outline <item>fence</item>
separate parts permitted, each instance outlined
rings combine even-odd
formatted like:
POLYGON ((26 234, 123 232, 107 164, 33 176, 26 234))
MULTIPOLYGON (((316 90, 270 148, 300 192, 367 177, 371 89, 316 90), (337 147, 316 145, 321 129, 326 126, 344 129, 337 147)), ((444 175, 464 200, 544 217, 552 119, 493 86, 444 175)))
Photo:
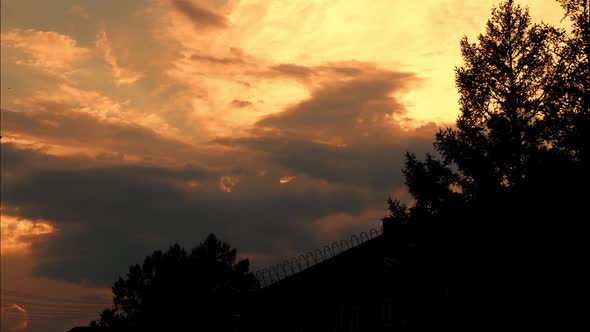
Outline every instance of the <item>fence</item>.
POLYGON ((339 242, 333 242, 330 246, 326 245, 321 249, 316 249, 300 255, 296 258, 292 258, 283 262, 259 270, 254 273, 260 283, 261 287, 266 287, 275 283, 289 276, 293 275, 330 258, 340 254, 373 238, 378 237, 383 231, 382 226, 379 231, 373 228, 370 229, 369 232, 361 232, 358 237, 356 234, 351 236, 349 241, 345 239, 339 242))

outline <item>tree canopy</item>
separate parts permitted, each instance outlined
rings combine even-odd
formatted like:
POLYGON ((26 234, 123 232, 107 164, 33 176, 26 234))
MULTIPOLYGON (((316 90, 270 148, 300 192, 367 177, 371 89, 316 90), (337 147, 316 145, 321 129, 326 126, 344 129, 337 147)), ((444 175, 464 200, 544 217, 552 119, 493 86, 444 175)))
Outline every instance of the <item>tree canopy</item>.
POLYGON ((125 278, 119 278, 112 287, 113 295, 113 306, 102 313, 99 321, 92 322, 90 326, 113 330, 135 331, 156 330, 206 330, 214 326, 217 331, 230 330, 232 322, 239 313, 243 298, 249 291, 258 289, 258 283, 253 274, 249 272, 249 260, 236 260, 237 251, 228 244, 218 239, 215 235, 211 234, 201 243, 189 252, 176 243, 165 252, 157 251, 146 257, 142 265, 131 265, 125 278))
POLYGON ((451 207, 455 212, 460 204, 482 207, 495 205, 501 197, 524 197, 528 194, 538 197, 541 183, 547 188, 556 189, 554 185, 574 187, 573 178, 587 179, 584 170, 588 163, 587 151, 590 96, 590 67, 588 63, 590 44, 588 1, 561 0, 567 16, 573 23, 572 33, 568 33, 543 23, 532 23, 528 10, 509 0, 503 2, 493 10, 484 34, 479 35, 473 44, 466 37, 461 40, 461 51, 464 64, 456 69, 455 81, 459 94, 460 114, 454 126, 442 129, 436 134, 434 145, 437 154, 428 154, 425 160, 419 160, 415 154, 408 152, 403 172, 409 192, 415 199, 415 205, 408 211, 400 208, 400 201, 390 200, 391 214, 386 220, 406 220, 411 216, 435 216, 451 207))
POLYGON ((556 269, 567 269, 574 256, 573 244, 580 243, 575 230, 579 224, 579 215, 586 215, 585 206, 589 181, 588 171, 590 72, 588 63, 590 32, 588 0, 559 0, 573 26, 570 32, 542 23, 533 23, 527 9, 507 0, 494 7, 485 31, 473 42, 464 37, 460 44, 463 64, 455 69, 455 82, 459 95, 460 115, 454 125, 440 130, 435 136, 435 153, 429 154, 422 161, 413 153, 407 153, 403 172, 408 190, 415 201, 409 205, 396 199, 388 200, 390 213, 383 222, 405 225, 419 241, 422 248, 421 260, 430 262, 437 267, 430 279, 431 283, 453 280, 456 286, 453 292, 465 303, 461 310, 480 306, 489 320, 501 321, 502 315, 525 316, 517 311, 523 306, 555 308, 554 304, 547 302, 553 290, 547 287, 548 279, 542 278, 548 257, 552 257, 556 269))

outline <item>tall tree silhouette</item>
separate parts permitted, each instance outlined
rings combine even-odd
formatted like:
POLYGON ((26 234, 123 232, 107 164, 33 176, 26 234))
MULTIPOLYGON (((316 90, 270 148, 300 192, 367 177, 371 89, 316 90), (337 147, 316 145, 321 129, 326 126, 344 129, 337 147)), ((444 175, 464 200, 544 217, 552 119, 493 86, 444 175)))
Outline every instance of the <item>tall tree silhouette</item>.
MULTIPOLYGON (((456 210, 461 204, 490 202, 504 195, 513 195, 523 189, 532 173, 536 174, 541 163, 556 145, 556 132, 565 121, 559 119, 562 113, 572 114, 563 108, 563 83, 566 79, 562 70, 566 61, 562 45, 563 32, 545 24, 533 24, 527 8, 522 8, 510 0, 502 3, 492 11, 491 19, 487 22, 486 33, 478 35, 476 43, 471 43, 465 36, 460 43, 464 64, 456 69, 455 81, 460 97, 460 115, 454 127, 443 129, 436 134, 434 146, 441 159, 428 154, 423 162, 412 153, 407 153, 404 173, 406 184, 416 203, 412 210, 414 216, 434 216, 448 209, 456 210)), ((389 219, 395 219, 398 214, 405 219, 397 201, 393 200, 390 204, 392 213, 389 219)))
MULTIPOLYGON (((443 157, 442 163, 456 168, 457 180, 453 185, 474 212, 469 218, 478 218, 482 221, 474 227, 486 227, 488 238, 502 239, 512 245, 522 244, 527 232, 533 234, 554 223, 554 219, 563 218, 561 207, 569 205, 564 198, 571 194, 573 187, 563 187, 579 179, 572 176, 574 167, 568 153, 580 151, 581 145, 572 143, 580 132, 581 117, 574 115, 583 113, 574 110, 580 104, 582 84, 577 84, 572 78, 581 79, 563 68, 580 68, 580 50, 578 42, 569 42, 570 47, 563 46, 568 37, 564 32, 544 24, 532 24, 528 9, 520 7, 510 0, 502 3, 494 10, 486 26, 486 33, 478 36, 477 43, 471 43, 465 38, 460 42, 464 65, 456 69, 456 85, 459 92, 461 113, 454 128, 447 128, 436 135, 435 148, 443 157), (499 223, 509 213, 513 222, 505 226, 499 223), (554 192, 569 192, 560 198, 555 197, 554 192), (561 137, 553 133, 564 133, 561 137)), ((574 36, 571 41, 580 40, 574 36)), ((481 245, 492 243, 482 241, 481 245)))
POLYGON ((558 293, 544 272, 548 256, 553 260, 553 267, 565 271, 573 255, 569 245, 573 240, 575 215, 582 212, 587 195, 578 193, 587 186, 589 72, 588 61, 588 0, 560 0, 574 24, 572 34, 545 24, 532 24, 528 10, 508 0, 493 9, 484 34, 480 34, 474 44, 464 37, 460 45, 464 64, 456 69, 455 81, 460 97, 460 114, 454 127, 441 130, 435 136, 434 147, 440 158, 430 155, 421 161, 413 153, 408 153, 403 171, 408 189, 416 202, 410 208, 394 198, 388 201, 390 212, 383 223, 405 225, 421 248, 417 257, 430 270, 416 271, 411 275, 423 275, 423 285, 416 286, 416 309, 433 300, 418 291, 439 283, 454 284, 450 291, 463 306, 459 309, 473 319, 472 323, 503 324, 507 320, 528 317, 519 309, 523 306, 543 311, 556 306, 548 300, 558 293))
POLYGON ((554 172, 552 178, 562 177, 569 162, 587 161, 590 115, 590 67, 588 61, 590 50, 590 29, 587 0, 561 0, 567 14, 575 24, 571 35, 545 24, 533 24, 527 9, 509 0, 502 3, 494 9, 486 27, 486 33, 478 36, 476 43, 471 43, 466 37, 460 42, 464 64, 456 69, 456 84, 460 97, 460 115, 454 127, 443 129, 436 134, 434 146, 441 159, 428 155, 423 162, 411 153, 407 153, 404 174, 409 191, 417 201, 412 210, 417 215, 435 215, 448 208, 450 203, 481 203, 504 196, 508 198, 538 188, 540 178, 554 172))
POLYGON ((249 273, 249 260, 236 261, 236 249, 232 249, 229 244, 221 241, 211 234, 188 254, 178 243, 169 248, 166 252, 156 251, 145 259, 142 265, 134 265, 129 268, 126 278, 120 278, 113 286, 113 307, 104 311, 99 321, 90 323, 95 327, 113 330, 135 331, 156 330, 210 330, 223 331, 231 329, 232 321, 239 315, 242 302, 242 296, 258 287, 258 283, 252 273, 249 273))
POLYGON ((486 34, 479 35, 477 43, 470 43, 466 37, 461 42, 461 51, 465 64, 456 69, 456 85, 459 91, 461 115, 456 123, 456 128, 449 128, 437 133, 435 146, 442 155, 446 163, 452 163, 458 168, 460 176, 458 184, 463 192, 471 198, 485 192, 496 193, 504 188, 520 185, 527 176, 527 163, 533 156, 547 148, 542 132, 546 130, 545 120, 550 115, 548 106, 553 100, 547 89, 557 80, 556 63, 557 42, 561 32, 545 24, 532 24, 528 11, 510 1, 506 1, 493 11, 486 27, 486 34))

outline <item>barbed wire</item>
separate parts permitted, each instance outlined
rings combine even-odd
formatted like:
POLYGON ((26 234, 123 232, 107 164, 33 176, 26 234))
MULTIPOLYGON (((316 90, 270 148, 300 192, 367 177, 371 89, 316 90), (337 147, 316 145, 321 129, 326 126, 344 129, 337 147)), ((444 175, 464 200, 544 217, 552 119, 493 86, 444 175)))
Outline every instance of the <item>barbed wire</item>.
POLYGON ((315 249, 300 255, 296 258, 292 258, 276 264, 258 270, 254 273, 262 288, 269 286, 277 282, 290 276, 303 271, 319 263, 336 256, 350 249, 381 235, 384 232, 382 226, 379 230, 372 228, 367 232, 362 232, 358 235, 351 235, 350 240, 344 239, 339 242, 334 242, 330 245, 323 246, 322 249, 315 249))

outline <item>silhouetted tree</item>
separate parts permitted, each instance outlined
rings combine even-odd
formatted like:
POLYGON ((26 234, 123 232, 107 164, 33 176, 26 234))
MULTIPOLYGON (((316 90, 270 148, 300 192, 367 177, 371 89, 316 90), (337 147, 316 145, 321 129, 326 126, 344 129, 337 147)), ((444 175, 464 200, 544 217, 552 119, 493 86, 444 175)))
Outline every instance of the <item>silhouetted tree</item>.
POLYGON ((113 294, 113 307, 104 311, 98 321, 90 324, 95 327, 113 330, 136 331, 154 330, 169 331, 191 330, 196 331, 220 331, 231 330, 232 323, 239 315, 244 296, 250 291, 258 288, 258 282, 249 270, 249 260, 236 261, 236 249, 232 249, 229 244, 221 241, 211 234, 188 254, 178 243, 169 248, 166 252, 156 251, 145 259, 142 265, 132 265, 125 278, 119 278, 112 288, 113 294))
MULTIPOLYGON (((442 282, 454 284, 450 291, 457 296, 463 321, 470 316, 472 324, 498 325, 516 317, 528 317, 519 308, 556 308, 547 301, 552 297, 549 279, 541 277, 548 257, 554 260, 554 267, 565 268, 563 263, 573 255, 566 248, 573 239, 574 215, 583 212, 584 201, 589 197, 578 192, 588 185, 587 169, 589 81, 588 53, 589 29, 588 0, 560 0, 574 26, 571 34, 545 24, 533 24, 527 9, 507 0, 493 10, 484 34, 479 35, 473 44, 465 36, 460 43, 464 64, 456 69, 455 81, 460 95, 460 115, 454 127, 443 129, 436 134, 434 146, 440 158, 428 154, 423 161, 408 152, 403 172, 409 192, 416 202, 410 208, 395 199, 388 199, 390 214, 383 223, 397 223, 409 229, 411 236, 419 242, 421 270, 409 274, 424 284, 411 286, 416 289, 415 308, 422 308, 433 300, 417 290, 442 282)), ((438 314, 423 309, 419 322, 430 321, 438 314)))
POLYGON ((492 18, 487 22, 486 34, 478 36, 478 43, 472 45, 466 37, 461 41, 461 50, 465 65, 456 69, 456 83, 460 96, 461 114, 454 128, 448 128, 437 134, 435 146, 442 155, 446 164, 456 165, 459 177, 457 184, 469 200, 484 192, 496 193, 505 188, 520 185, 527 176, 527 162, 541 151, 548 149, 542 133, 547 130, 545 122, 549 114, 548 106, 553 100, 547 90, 557 79, 556 53, 561 32, 545 24, 532 24, 528 11, 508 0, 492 11, 492 18))
MULTIPOLYGON (((565 168, 570 167, 567 154, 556 148, 559 144, 555 134, 564 122, 560 118, 566 113, 564 103, 563 66, 572 56, 564 56, 564 32, 544 24, 532 24, 528 10, 509 0, 495 8, 486 26, 486 33, 477 36, 477 43, 471 43, 466 37, 461 40, 461 48, 464 64, 456 69, 456 84, 460 97, 460 115, 454 127, 443 129, 436 134, 434 146, 441 159, 428 154, 423 162, 411 153, 407 154, 403 172, 409 192, 415 200, 415 204, 406 212, 394 201, 389 201, 391 213, 385 220, 389 222, 412 220, 442 238, 444 231, 455 233, 468 230, 493 239, 498 231, 506 238, 506 229, 500 222, 509 211, 514 222, 510 223, 511 234, 515 234, 514 241, 518 241, 517 233, 529 226, 533 216, 524 217, 550 194, 548 177, 559 183, 566 175, 565 168), (441 218, 446 220, 441 226, 433 221, 441 218)), ((486 242, 479 238, 473 245, 485 246, 486 242)), ((429 243, 436 243, 436 239, 429 239, 429 243)))
MULTIPOLYGON (((525 192, 538 196, 539 182, 547 183, 547 176, 560 179, 576 159, 580 159, 587 141, 589 90, 588 77, 588 26, 587 1, 561 1, 574 22, 573 34, 569 35, 546 24, 532 24, 528 11, 509 0, 502 3, 494 9, 486 27, 486 33, 478 36, 478 43, 470 43, 466 37, 460 42, 464 65, 456 69, 456 84, 460 97, 460 115, 455 126, 437 132, 434 145, 441 159, 428 154, 423 162, 411 153, 407 153, 404 174, 409 193, 416 199, 410 217, 400 214, 405 218, 435 216, 446 210, 469 206, 497 210, 499 205, 511 206, 516 197, 524 198, 525 192)), ((394 220, 400 212, 397 205, 389 219, 394 220)))

